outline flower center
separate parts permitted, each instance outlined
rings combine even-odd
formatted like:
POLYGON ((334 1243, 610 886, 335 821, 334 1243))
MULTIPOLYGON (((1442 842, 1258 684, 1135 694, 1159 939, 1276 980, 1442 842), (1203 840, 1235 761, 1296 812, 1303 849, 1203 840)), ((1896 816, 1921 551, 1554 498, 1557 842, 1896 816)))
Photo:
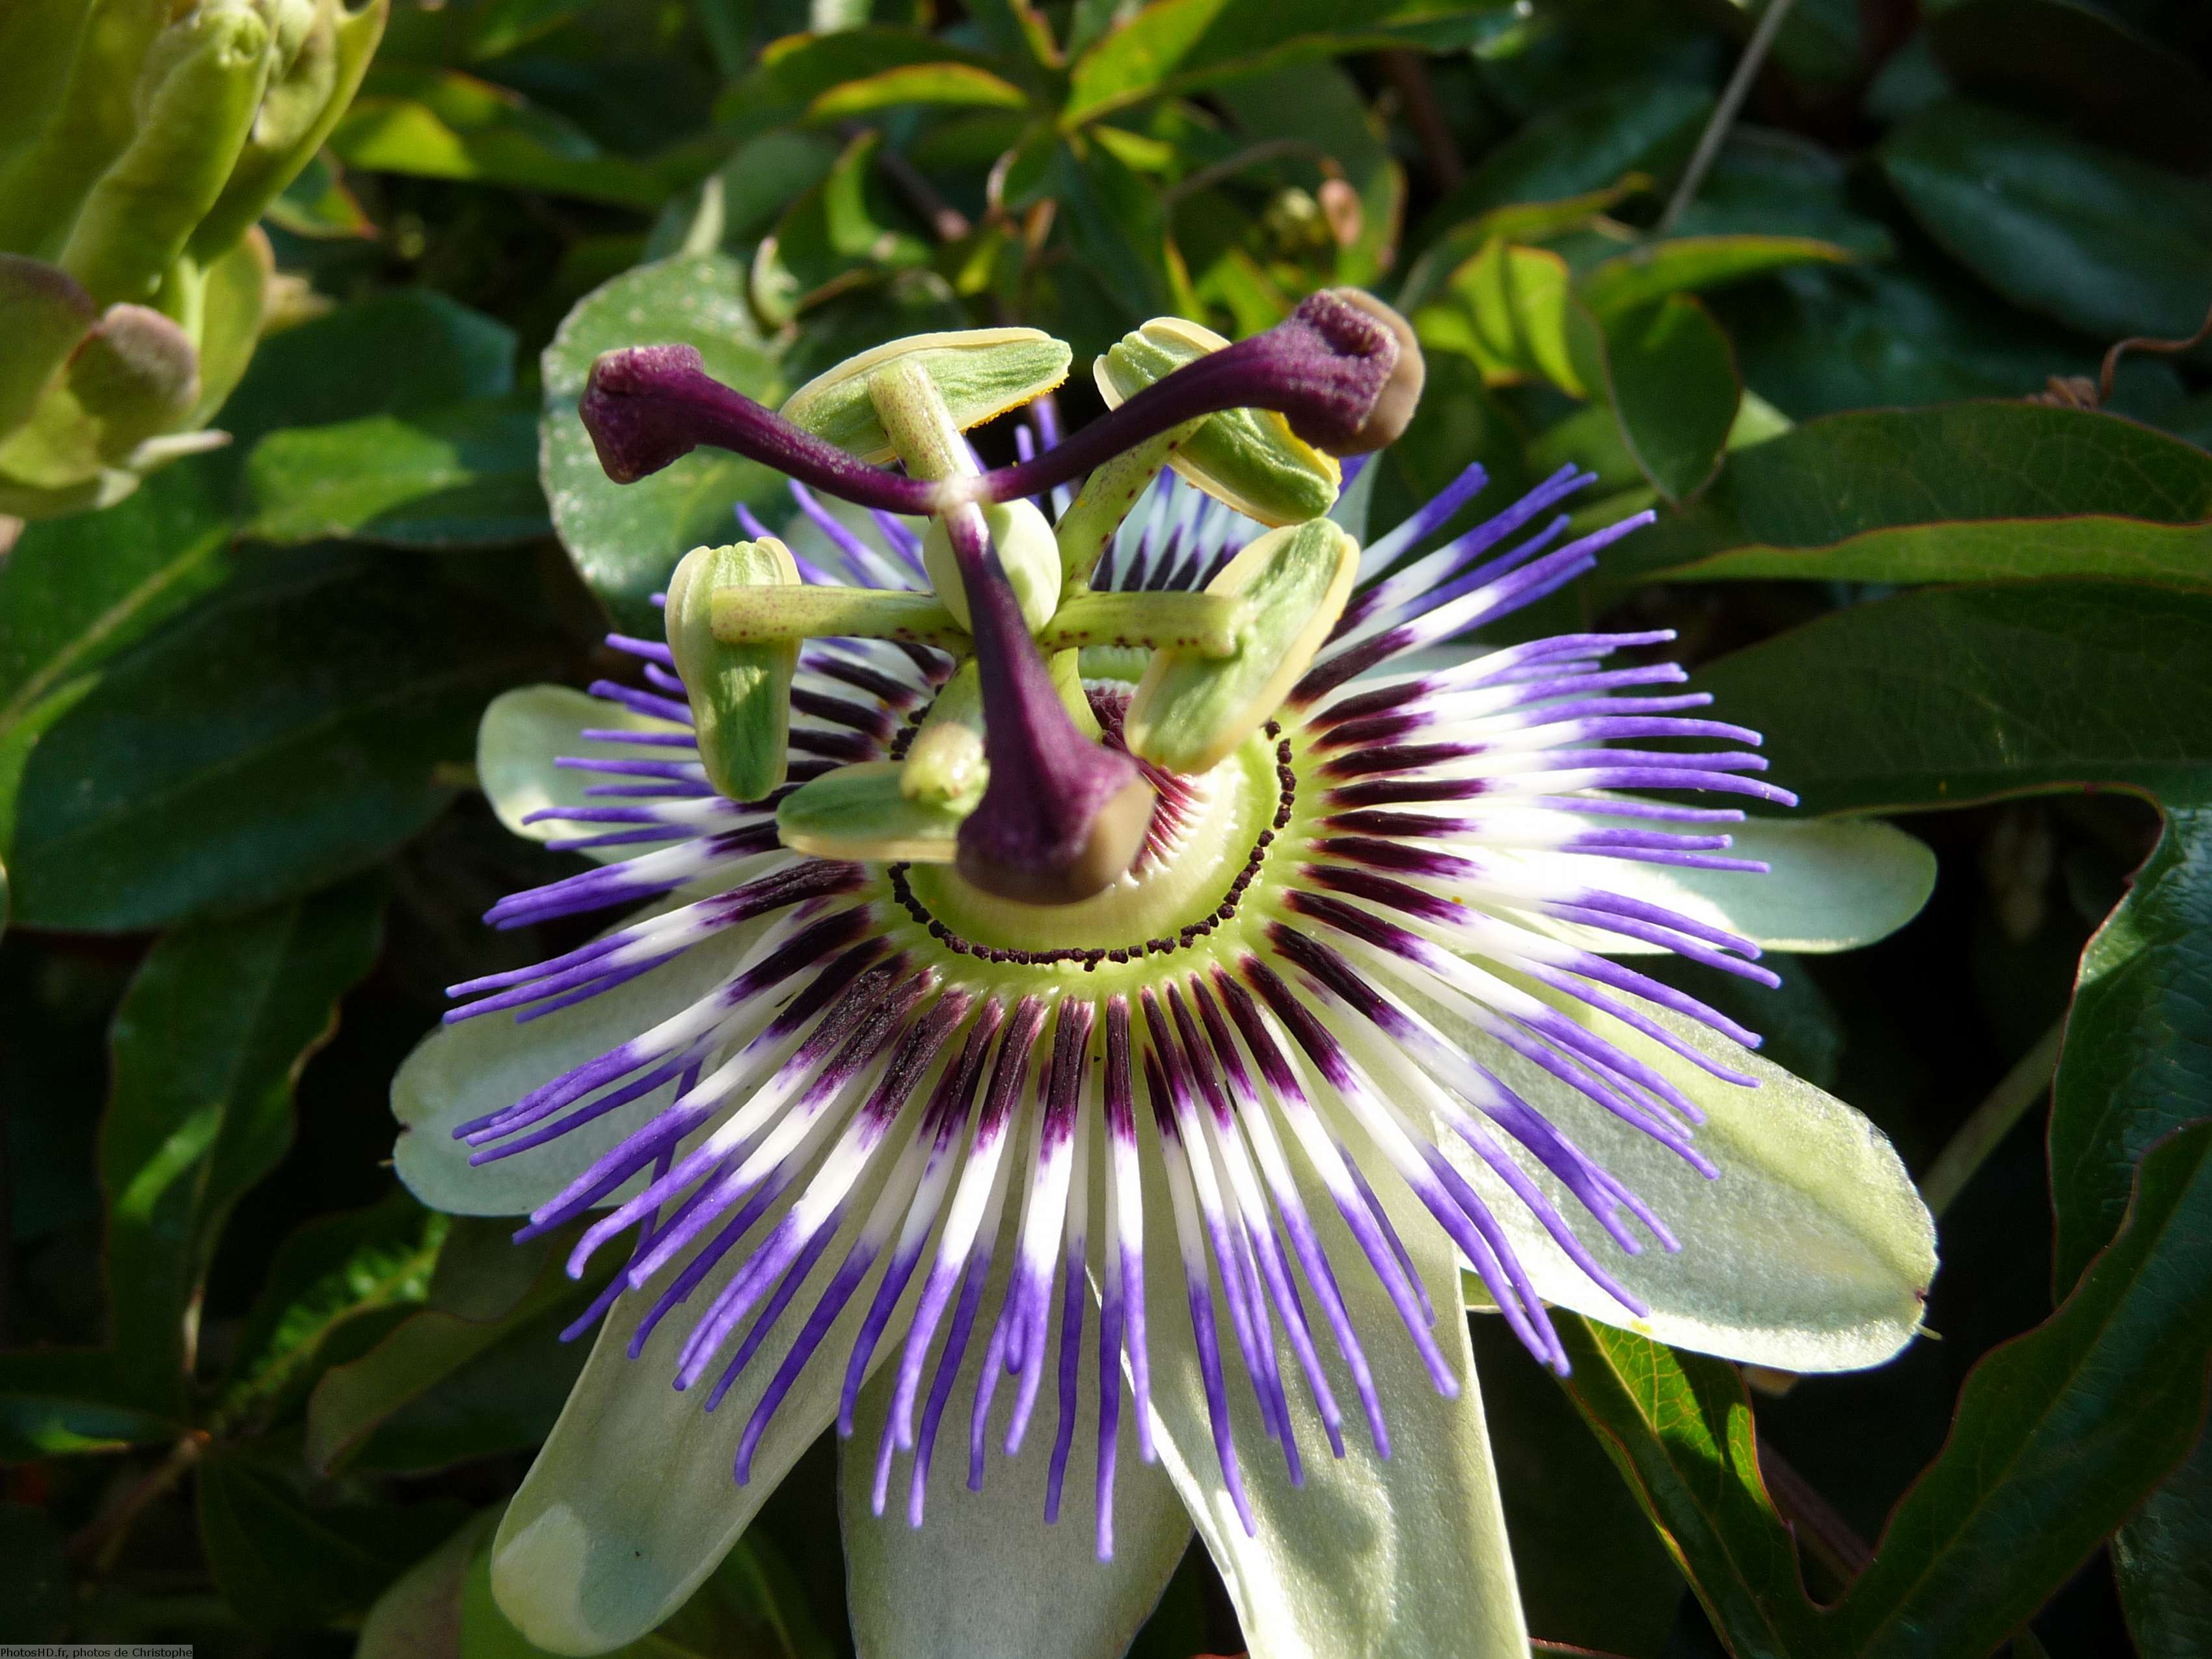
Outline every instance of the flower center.
MULTIPOLYGON (((1246 891, 1259 877, 1279 832, 1290 820, 1295 793, 1291 744, 1272 720, 1209 772, 1189 777, 1143 766, 1158 799, 1143 848, 1128 872, 1094 896, 1073 904, 1036 907, 982 892, 948 865, 893 865, 888 872, 894 896, 933 939, 953 952, 998 963, 1079 966, 1087 971, 1182 950, 1239 922, 1246 891)), ((1124 682, 1093 682, 1085 686, 1107 745, 1118 750, 1131 690, 1124 682)))

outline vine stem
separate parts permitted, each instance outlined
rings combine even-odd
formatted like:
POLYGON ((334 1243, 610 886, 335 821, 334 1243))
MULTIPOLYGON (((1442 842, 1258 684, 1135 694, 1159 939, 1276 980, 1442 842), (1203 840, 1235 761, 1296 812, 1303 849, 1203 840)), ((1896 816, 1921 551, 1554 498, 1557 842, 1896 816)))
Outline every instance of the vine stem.
POLYGON ((1923 1200, 1939 1218, 1969 1183, 1976 1172, 2030 1108, 2043 1097, 2054 1079, 2068 1023, 2063 1015, 2005 1075, 1945 1145, 1918 1183, 1923 1200))
POLYGON ((163 1460, 140 1477, 113 1505, 70 1540, 67 1552, 76 1559, 88 1562, 94 1577, 104 1577, 111 1571, 139 1516, 150 1504, 170 1491, 197 1465, 210 1438, 204 1431, 192 1430, 179 1439, 163 1460))
POLYGON ((1668 234, 1695 198, 1740 110, 1795 0, 1771 0, 1757 24, 1677 186, 1650 234, 1655 240, 1668 234))

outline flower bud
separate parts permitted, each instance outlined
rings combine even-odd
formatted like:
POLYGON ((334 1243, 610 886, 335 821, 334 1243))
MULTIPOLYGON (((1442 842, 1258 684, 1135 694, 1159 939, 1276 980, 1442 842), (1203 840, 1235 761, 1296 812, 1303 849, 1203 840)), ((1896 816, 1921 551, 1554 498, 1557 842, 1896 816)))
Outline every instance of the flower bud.
POLYGON ((734 645, 716 638, 713 627, 714 598, 718 588, 796 585, 800 581, 794 561, 784 544, 771 538, 761 541, 692 550, 670 579, 665 604, 666 637, 679 674, 687 687, 701 757, 712 787, 730 799, 751 802, 765 798, 783 782, 787 772, 791 684, 798 663, 797 639, 734 645))
MULTIPOLYGON (((1206 416, 1170 456, 1170 464, 1188 483, 1260 522, 1276 526, 1297 523, 1325 514, 1335 501, 1342 473, 1334 459, 1297 436, 1282 415, 1263 408, 1237 408, 1206 416)), ((1164 318, 1148 322, 1118 343, 1094 363, 1094 379, 1109 410, 1186 364, 1231 344, 1221 335, 1182 319, 1164 318)))
POLYGON ((1029 403, 1061 385, 1066 377, 1073 353, 1066 344, 1035 329, 1010 327, 922 334, 889 343, 841 362, 793 393, 780 410, 791 422, 868 462, 880 464, 894 459, 896 450, 868 392, 869 375, 895 360, 910 361, 929 376, 959 430, 967 430, 1029 403))

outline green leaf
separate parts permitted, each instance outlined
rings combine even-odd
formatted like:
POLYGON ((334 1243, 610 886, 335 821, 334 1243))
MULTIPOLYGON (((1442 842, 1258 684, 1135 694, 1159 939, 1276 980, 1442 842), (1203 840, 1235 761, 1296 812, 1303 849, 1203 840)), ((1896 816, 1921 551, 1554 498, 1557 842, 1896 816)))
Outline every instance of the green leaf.
POLYGON ((929 258, 929 245, 896 224, 899 216, 874 164, 882 135, 865 131, 850 140, 821 181, 793 200, 757 253, 748 289, 754 309, 763 320, 781 325, 805 310, 892 270, 918 267, 929 258))
POLYGON ((763 403, 775 404, 784 389, 773 357, 760 338, 746 301, 744 268, 726 255, 709 253, 674 258, 629 270, 591 293, 570 312, 542 359, 545 398, 540 422, 542 478, 556 529, 582 576, 623 626, 657 632, 657 614, 650 604, 683 555, 693 546, 727 541, 738 500, 764 505, 781 493, 776 474, 720 451, 700 450, 636 484, 618 487, 605 477, 575 409, 590 365, 602 351, 641 343, 689 343, 701 349, 708 372, 763 403))
POLYGON ((1710 91, 1679 81, 1635 80, 1558 106, 1531 121, 1496 149, 1430 212, 1427 234, 1508 204, 1547 203, 1609 189, 1634 173, 1662 179, 1686 161, 1715 103, 1710 91))
MULTIPOLYGON (((326 1474, 359 1454, 372 1437, 516 1334, 537 1326, 527 1362, 560 1373, 556 1334, 548 1314, 574 1316, 592 1293, 566 1275, 562 1260, 570 1241, 551 1237, 516 1246, 506 1223, 461 1221, 445 1237, 426 1307, 404 1319, 363 1356, 324 1371, 308 1401, 304 1453, 308 1468, 326 1474)), ((528 1444, 528 1434, 506 1443, 528 1444)), ((497 1440, 484 1449, 507 1449, 497 1440)))
POLYGON ((958 69, 1003 82, 1006 63, 992 55, 955 44, 922 29, 883 25, 865 25, 860 27, 790 35, 772 41, 761 51, 758 70, 730 100, 725 113, 756 125, 806 112, 821 115, 820 101, 836 97, 841 88, 913 71, 958 69))
POLYGON ((2176 1133, 2144 1158, 2126 1224, 2057 1313, 2041 1327, 1992 1351, 1966 1380, 1950 1439, 1893 1513, 1873 1564, 1853 1588, 1838 1619, 1852 1651, 1893 1659, 1938 1659, 1990 1650, 2052 1595, 2193 1443, 2205 1408, 2207 1361, 2212 1355, 2212 1122, 2176 1133))
POLYGON ((292 1141, 292 1086, 307 1059, 335 1031, 338 999, 368 970, 378 951, 386 889, 374 878, 230 921, 202 923, 166 935, 146 957, 118 1011, 112 1033, 113 1081, 100 1144, 101 1178, 109 1199, 106 1246, 111 1340, 152 1405, 178 1410, 194 1363, 201 1291, 231 1208, 278 1163, 292 1141))
POLYGON ((355 1324, 380 1332, 380 1316, 401 1315, 424 1302, 451 1222, 397 1190, 366 1210, 320 1216, 296 1230, 280 1247, 244 1323, 219 1405, 219 1420, 230 1425, 274 1416, 305 1390, 333 1341, 355 1324))
MULTIPOLYGON (((2148 1147, 2206 1114, 2212 1090, 2212 969, 2206 954, 2212 932, 2212 814, 2199 798, 2166 803, 2166 822, 2156 852, 2085 950, 2057 1076, 2050 1127, 2056 1294, 2064 1294, 2121 1223, 2135 1170, 2148 1147)), ((2114 1567, 2131 1631, 2144 1654, 2195 1653, 2212 1644, 2212 1437, 2205 1437, 2194 1454, 2122 1528, 2112 1541, 2114 1567)))
POLYGON ((580 129, 509 89, 459 73, 388 65, 374 70, 364 95, 358 97, 331 135, 328 147, 351 168, 544 191, 628 207, 654 210, 670 192, 670 186, 649 169, 623 157, 607 155, 580 129))
POLYGON ((1960 90, 2021 107, 2064 110, 2077 131, 2182 170, 2199 172, 2212 162, 2212 88, 2189 60, 2100 7, 2071 0, 1953 0, 1929 9, 1928 43, 1935 58, 1960 90))
POLYGON ((1809 811, 1964 805, 1980 799, 2095 785, 2131 787, 2159 793, 2192 788, 2212 758, 2212 699, 2179 690, 2212 684, 2212 594, 2101 582, 2057 582, 1917 590, 1844 610, 1715 662, 1695 677, 1725 717, 1765 732, 1772 778, 1797 792, 1809 811))
POLYGON ((841 120, 904 105, 1020 109, 1027 107, 1028 98, 1022 89, 989 70, 963 64, 942 62, 898 66, 842 83, 817 96, 807 107, 810 118, 821 120, 841 120))
POLYGON ((1759 1473, 1753 1411, 1740 1373, 1726 1361, 1679 1352, 1637 1335, 1570 1315, 1554 1317, 1574 1369, 1564 1385, 1655 1527, 1736 1659, 1808 1659, 1826 1648, 1817 1638, 1813 1611, 1802 1595, 1793 1540, 1776 1513, 1759 1473))
POLYGON ((1891 133, 1880 151, 1882 167, 1917 219, 1950 253, 2007 299, 2106 341, 2136 334, 2179 338, 2195 332, 2212 302, 2212 269, 2203 252, 2212 243, 2212 183, 2182 177, 2066 136, 2032 118, 1962 100, 1936 105, 1891 133))
POLYGON ((1846 262, 1853 256, 1849 249, 1815 238, 1739 233, 1735 234, 1670 238, 1641 245, 1633 251, 1604 260, 1580 275, 1577 284, 1582 297, 1601 319, 1674 294, 1705 290, 1798 264, 1846 262))
POLYGON ((0 1504, 0 1557, 10 1564, 4 1585, 0 1585, 0 1626, 23 1642, 51 1642, 63 1635, 69 1621, 73 1596, 64 1547, 65 1542, 57 1521, 40 1507, 10 1502, 0 1504))
POLYGON ((1137 173, 1103 144, 1086 143, 1079 150, 1064 143, 1054 154, 1052 194, 1059 203, 1071 246, 1121 315, 1133 323, 1170 312, 1174 304, 1167 273, 1166 226, 1157 184, 1137 173))
POLYGON ((497 604, 418 570, 394 580, 389 559, 289 554, 265 557, 244 578, 109 663, 100 681, 45 733, 24 771, 10 869, 20 920, 29 925, 90 930, 133 930, 289 899, 376 862, 429 821, 451 798, 453 786, 436 769, 469 758, 477 711, 499 689, 540 675, 548 663, 544 641, 497 604))
POLYGON ((490 545, 530 539, 550 532, 546 505, 537 478, 538 418, 527 405, 496 401, 464 404, 416 416, 381 415, 319 427, 295 428, 273 433, 255 447, 246 474, 252 509, 246 534, 284 544, 341 537, 421 548, 490 545))
POLYGON ((1337 0, 1157 0, 1085 51, 1070 69, 1070 93, 1060 118, 1066 131, 1115 109, 1157 96, 1183 93, 1232 77, 1304 60, 1423 42, 1442 46, 1452 35, 1433 31, 1461 27, 1492 6, 1451 0, 1374 0, 1351 13, 1337 0))
POLYGON ((1495 240, 1455 270, 1437 296, 1411 316, 1425 350, 1458 352, 1475 363, 1486 385, 1512 384, 1533 379, 1547 380, 1574 397, 1587 392, 1570 345, 1567 325, 1573 278, 1565 258, 1550 250, 1520 246, 1495 240))
POLYGON ((1664 299, 1607 313, 1596 331, 1601 386, 1613 410, 1620 433, 1639 469, 1667 501, 1678 502, 1696 495, 1713 477, 1736 419, 1741 394, 1728 338, 1704 307, 1688 295, 1671 294, 1664 299))
POLYGON ((197 1518, 210 1569, 226 1598, 256 1629, 272 1632, 318 1627, 343 1614, 364 1611, 403 1570, 455 1525, 457 1507, 451 1498, 417 1505, 313 1502, 267 1452, 222 1445, 203 1457, 197 1469, 197 1518))
POLYGON ((105 664, 162 621, 222 583, 228 574, 234 526, 223 507, 216 462, 210 458, 187 462, 160 474, 123 503, 102 514, 74 515, 29 526, 0 565, 0 612, 9 622, 0 632, 0 854, 7 850, 13 826, 18 781, 39 736, 97 684, 105 664))
POLYGON ((2212 550, 2212 454, 2131 422, 2099 412, 2010 403, 1977 403, 1929 409, 1866 410, 1817 420, 1730 458, 1700 517, 1669 526, 1642 547, 1632 542, 1609 571, 1615 579, 1797 578, 1895 582, 2018 580, 2074 575, 2207 585, 2212 550))
POLYGON ((276 334, 261 343, 244 379, 222 410, 223 424, 234 435, 234 453, 249 449, 276 428, 319 426, 381 414, 422 413, 471 399, 503 398, 514 392, 515 336, 507 325, 427 289, 402 289, 380 293, 276 334))

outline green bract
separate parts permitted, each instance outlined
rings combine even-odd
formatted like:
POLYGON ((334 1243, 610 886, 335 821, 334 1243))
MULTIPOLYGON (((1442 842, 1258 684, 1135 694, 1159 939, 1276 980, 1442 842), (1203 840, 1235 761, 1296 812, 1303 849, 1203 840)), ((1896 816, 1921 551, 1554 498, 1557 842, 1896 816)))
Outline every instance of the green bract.
POLYGON ((159 465, 224 441, 203 430, 244 371, 264 321, 271 259, 254 222, 313 156, 353 96, 383 29, 389 0, 352 9, 343 0, 15 0, 0 22, 0 512, 33 518, 111 504, 159 465))
MULTIPOLYGON (((1206 417, 1174 451, 1169 462, 1185 480, 1251 518, 1271 526, 1285 526, 1324 515, 1335 502, 1342 472, 1337 460, 1295 436, 1283 416, 1268 410, 1237 408, 1206 417)), ((1223 337, 1196 324, 1169 318, 1154 319, 1127 336, 1094 362, 1094 379, 1109 409, 1181 367, 1229 343, 1223 337)))
POLYGON ((724 795, 741 802, 762 799, 782 782, 786 773, 792 678, 798 664, 797 640, 732 645, 716 637, 713 623, 717 591, 795 586, 800 578, 788 550, 772 538, 756 542, 695 550, 679 564, 668 586, 665 613, 667 641, 689 692, 700 753, 709 781, 724 795))

